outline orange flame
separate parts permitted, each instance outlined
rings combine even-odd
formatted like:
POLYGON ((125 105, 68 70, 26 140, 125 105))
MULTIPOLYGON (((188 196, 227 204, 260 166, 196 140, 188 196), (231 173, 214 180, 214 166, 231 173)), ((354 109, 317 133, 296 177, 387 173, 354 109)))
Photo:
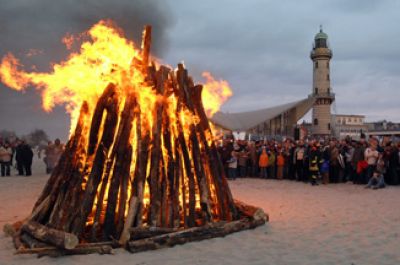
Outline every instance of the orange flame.
POLYGON ((227 81, 223 80, 216 80, 209 72, 205 72, 201 75, 207 80, 203 87, 202 96, 202 101, 208 117, 212 117, 220 108, 223 103, 230 97, 232 96, 232 91, 227 81))

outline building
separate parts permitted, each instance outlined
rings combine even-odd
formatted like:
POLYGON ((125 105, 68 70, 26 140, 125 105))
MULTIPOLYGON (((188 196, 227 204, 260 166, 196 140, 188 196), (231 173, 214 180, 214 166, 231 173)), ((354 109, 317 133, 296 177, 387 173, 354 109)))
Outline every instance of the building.
POLYGON ((365 123, 365 116, 361 115, 343 115, 337 114, 332 116, 332 121, 331 119, 332 129, 332 133, 336 138, 343 139, 347 137, 351 137, 353 139, 360 139, 361 135, 366 133, 369 127, 365 123))
POLYGON ((335 96, 332 92, 330 81, 330 60, 332 57, 332 52, 328 45, 328 35, 324 33, 321 26, 320 32, 315 35, 313 48, 310 54, 310 57, 313 62, 313 90, 311 95, 315 100, 312 111, 312 135, 317 136, 322 136, 322 137, 331 135, 331 105, 335 98, 335 96))
POLYGON ((382 121, 366 123, 368 130, 366 133, 367 136, 388 137, 395 137, 399 138, 400 136, 400 123, 395 123, 384 120, 382 121))

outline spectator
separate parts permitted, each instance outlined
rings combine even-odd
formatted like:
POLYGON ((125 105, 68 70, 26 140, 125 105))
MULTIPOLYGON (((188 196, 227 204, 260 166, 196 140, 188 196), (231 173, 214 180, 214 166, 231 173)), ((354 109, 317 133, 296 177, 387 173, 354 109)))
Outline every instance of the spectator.
POLYGON ((18 170, 18 175, 23 176, 21 175, 30 176, 32 175, 31 167, 32 165, 33 153, 31 147, 23 140, 21 141, 20 141, 16 149, 16 158, 18 170))
POLYGON ((278 152, 277 159, 276 157, 277 163, 277 179, 282 180, 283 178, 284 169, 285 165, 285 158, 283 154, 283 153, 281 148, 278 152))
POLYGON ((384 176, 380 171, 376 170, 373 173, 373 174, 369 180, 368 184, 367 184, 366 188, 370 188, 375 189, 385 188, 386 185, 384 180, 384 176))
POLYGON ((3 142, 5 143, 0 146, 0 157, 1 171, 1 175, 2 177, 6 176, 10 176, 10 172, 12 157, 13 154, 12 149, 9 144, 8 142, 3 142))
POLYGON ((266 147, 264 146, 263 145, 262 150, 259 159, 260 177, 266 179, 268 177, 267 170, 267 168, 269 163, 268 159, 269 161, 268 155, 266 151, 266 147))

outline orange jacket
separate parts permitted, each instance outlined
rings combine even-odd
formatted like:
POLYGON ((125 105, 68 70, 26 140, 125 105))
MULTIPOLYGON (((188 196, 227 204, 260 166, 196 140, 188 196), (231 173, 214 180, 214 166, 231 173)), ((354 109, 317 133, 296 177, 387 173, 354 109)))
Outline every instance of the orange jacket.
POLYGON ((281 154, 280 153, 277 157, 277 166, 284 166, 285 162, 284 156, 281 154))
POLYGON ((268 167, 268 161, 269 163, 268 155, 265 150, 266 149, 264 149, 261 154, 259 160, 259 167, 268 167))

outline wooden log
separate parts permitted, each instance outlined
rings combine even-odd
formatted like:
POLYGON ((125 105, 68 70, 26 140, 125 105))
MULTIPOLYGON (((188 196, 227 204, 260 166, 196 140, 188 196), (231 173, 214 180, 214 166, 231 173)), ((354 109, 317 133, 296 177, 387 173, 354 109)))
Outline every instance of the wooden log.
POLYGON ((137 227, 129 229, 130 235, 130 241, 133 241, 142 239, 152 237, 159 235, 170 233, 178 231, 178 229, 176 228, 156 227, 137 227))
POLYGON ((200 120, 198 124, 198 132, 203 145, 205 147, 211 168, 211 172, 214 180, 216 184, 215 186, 219 195, 218 197, 222 197, 222 203, 229 212, 223 211, 225 212, 224 217, 228 218, 230 214, 232 219, 238 219, 237 212, 234 204, 232 195, 227 182, 224 169, 215 144, 213 140, 209 144, 206 134, 210 137, 212 134, 208 119, 204 110, 203 104, 201 99, 202 85, 191 87, 190 92, 190 96, 194 105, 195 112, 200 120))
POLYGON ((139 201, 136 219, 136 226, 141 226, 143 222, 143 211, 144 203, 143 205, 145 183, 149 149, 150 139, 150 134, 148 121, 144 121, 143 126, 141 125, 140 110, 139 110, 137 132, 138 142, 138 146, 140 149, 139 155, 137 158, 138 167, 137 168, 137 172, 135 172, 135 180, 137 180, 136 188, 138 200, 139 201))
POLYGON ((99 137, 98 133, 101 131, 100 128, 103 121, 103 114, 108 105, 110 105, 109 102, 110 98, 112 98, 115 93, 116 88, 114 84, 113 83, 109 83, 108 85, 101 96, 98 100, 92 117, 92 123, 90 129, 89 137, 88 154, 89 156, 94 154, 98 145, 98 141, 99 137))
POLYGON ((63 256, 66 255, 83 255, 96 253, 101 254, 114 254, 114 252, 112 246, 108 245, 97 245, 99 246, 94 246, 78 247, 74 249, 62 249, 51 247, 38 248, 28 249, 21 249, 17 250, 15 254, 37 254, 39 258, 44 256, 57 257, 63 256))
POLYGON ((107 240, 111 236, 114 238, 119 238, 119 235, 123 227, 125 207, 127 196, 128 183, 130 176, 130 165, 132 157, 132 148, 129 142, 134 115, 133 109, 135 108, 136 100, 133 93, 130 93, 125 103, 120 122, 117 134, 116 142, 113 147, 112 154, 115 158, 111 182, 109 187, 105 219, 103 229, 103 239, 107 240), (117 204, 118 195, 120 195, 118 205, 117 204), (117 208, 118 210, 118 216, 115 215, 117 208))
POLYGON ((149 25, 145 25, 144 32, 143 30, 142 45, 142 63, 143 67, 147 67, 149 64, 150 51, 151 43, 151 37, 152 27, 149 25))
POLYGON ((76 235, 62 231, 50 228, 33 221, 29 221, 22 226, 21 230, 27 233, 36 239, 54 246, 65 249, 73 249, 78 245, 79 241, 76 235))
MULTIPOLYGON (((155 107, 154 114, 153 114, 155 122, 154 123, 152 133, 152 139, 150 175, 149 174, 150 186, 150 218, 149 218, 151 226, 159 226, 160 221, 161 195, 162 191, 160 185, 160 165, 162 153, 161 140, 162 134, 162 115, 164 107, 163 102, 157 101, 155 107)), ((168 76, 169 69, 163 66, 161 66, 155 77, 156 78, 155 82, 156 86, 155 88, 157 95, 164 95, 164 90, 165 82, 168 76)))
POLYGON ((222 222, 210 223, 204 226, 190 228, 175 232, 134 241, 130 241, 127 246, 129 251, 133 253, 144 251, 157 249, 174 246, 175 245, 217 237, 222 237, 228 234, 248 229, 252 229, 265 223, 265 220, 256 220, 249 218, 246 218, 229 222, 222 222))
POLYGON ((42 242, 34 238, 28 234, 26 233, 21 233, 20 238, 22 242, 29 246, 29 248, 37 248, 48 247, 49 245, 42 242))
MULTIPOLYGON (((180 205, 179 201, 180 185, 180 181, 181 175, 183 175, 181 164, 179 149, 177 144, 175 141, 175 155, 174 168, 173 193, 172 203, 173 213, 173 224, 172 226, 176 228, 180 226, 180 205)), ((183 220, 185 220, 185 216, 183 216, 183 220)))
POLYGON ((145 175, 141 170, 145 170, 145 166, 141 159, 143 159, 142 155, 142 145, 141 114, 140 107, 138 103, 134 109, 134 119, 136 130, 135 137, 136 135, 136 151, 135 149, 136 162, 134 171, 133 176, 132 192, 130 200, 128 214, 125 220, 124 227, 120 237, 119 244, 124 246, 129 239, 129 228, 134 225, 136 219, 140 219, 136 217, 139 210, 140 204, 143 203, 143 186, 145 175))
POLYGON ((108 99, 105 108, 107 112, 106 118, 103 127, 102 137, 98 145, 93 163, 92 169, 89 176, 82 199, 82 203, 80 207, 78 207, 78 211, 75 215, 76 217, 72 225, 71 231, 75 234, 80 235, 84 229, 88 215, 90 214, 93 207, 93 203, 97 190, 99 184, 103 175, 105 161, 114 138, 114 135, 117 123, 118 98, 114 89, 114 91, 108 99))
POLYGON ((133 224, 136 213, 138 206, 139 202, 138 201, 138 197, 136 196, 132 196, 130 200, 128 213, 124 224, 123 230, 121 233, 121 235, 119 241, 118 241, 121 246, 125 246, 126 244, 130 239, 130 228, 133 224))
POLYGON ((126 204, 129 198, 128 197, 128 185, 130 185, 130 169, 133 151, 132 150, 132 146, 128 143, 128 147, 124 155, 124 163, 122 166, 120 175, 122 179, 121 180, 120 194, 119 198, 118 209, 118 213, 117 217, 116 226, 117 233, 115 238, 120 238, 120 235, 122 231, 124 225, 126 208, 126 204))
POLYGON ((238 212, 241 216, 249 217, 255 220, 263 220, 266 222, 270 221, 269 220, 269 216, 260 208, 250 205, 238 200, 234 200, 235 205, 238 212))

